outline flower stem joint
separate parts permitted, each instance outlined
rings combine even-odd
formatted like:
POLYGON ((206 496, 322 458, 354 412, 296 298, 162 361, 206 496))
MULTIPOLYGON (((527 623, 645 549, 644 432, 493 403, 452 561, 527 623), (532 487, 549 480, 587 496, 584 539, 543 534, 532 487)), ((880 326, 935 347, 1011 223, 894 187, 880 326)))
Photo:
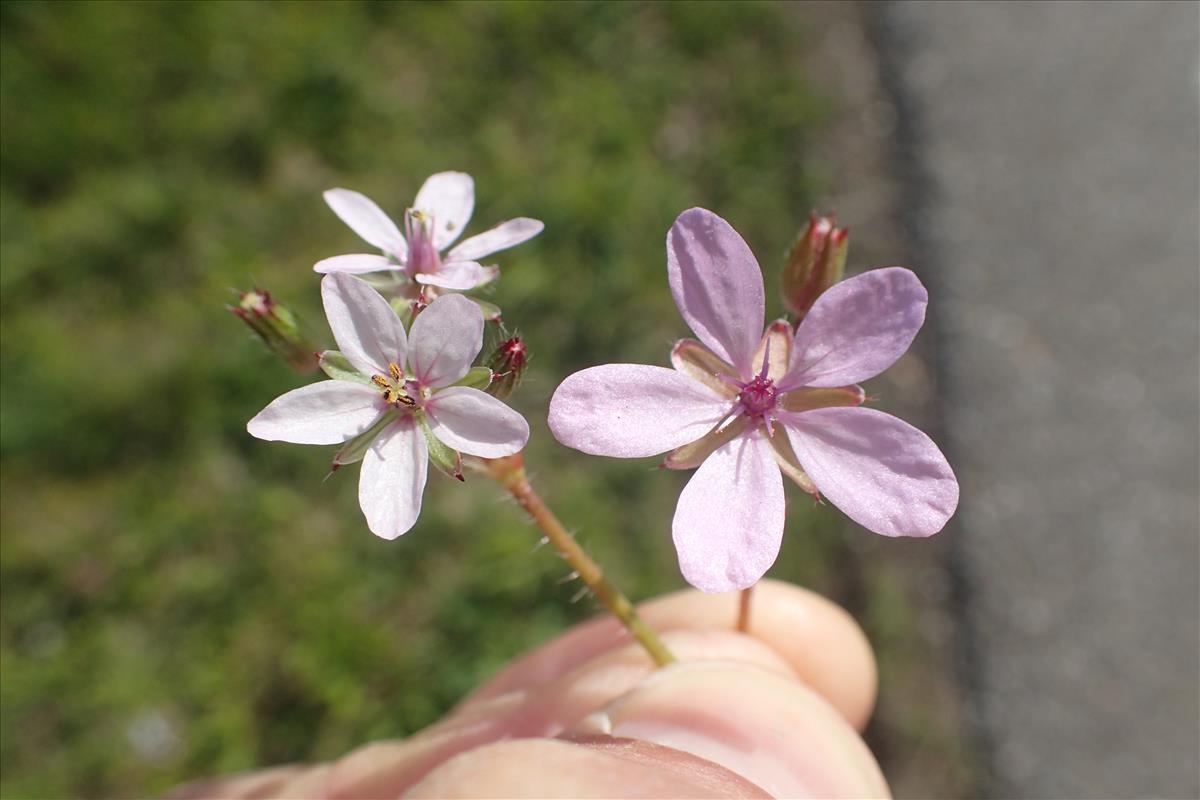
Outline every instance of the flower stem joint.
POLYGON ((230 311, 239 318, 274 352, 282 358, 299 374, 311 374, 319 368, 319 356, 316 349, 302 334, 296 317, 285 307, 276 302, 269 292, 257 288, 252 291, 241 293, 237 305, 230 307, 230 311))
POLYGON ((785 305, 796 317, 797 323, 803 319, 821 294, 840 280, 843 274, 849 243, 849 229, 837 228, 835 217, 812 214, 809 222, 792 247, 782 277, 782 298, 785 305))

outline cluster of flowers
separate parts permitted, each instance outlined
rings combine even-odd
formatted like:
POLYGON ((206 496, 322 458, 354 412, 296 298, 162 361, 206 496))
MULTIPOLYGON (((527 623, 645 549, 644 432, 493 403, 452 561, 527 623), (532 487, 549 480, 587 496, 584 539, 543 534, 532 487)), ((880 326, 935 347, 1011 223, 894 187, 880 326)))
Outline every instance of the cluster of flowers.
MULTIPOLYGON (((928 293, 910 270, 896 267, 872 270, 839 283, 847 236, 826 218, 814 218, 784 272, 784 302, 797 320, 766 323, 763 275, 747 244, 723 218, 696 207, 681 214, 667 234, 667 278, 677 306, 696 338, 677 341, 670 354, 671 368, 629 364, 596 366, 571 375, 554 391, 548 423, 558 441, 589 454, 632 459, 666 453, 663 467, 696 470, 680 496, 671 529, 686 581, 706 592, 721 592, 753 586, 777 558, 785 520, 784 474, 813 497, 825 497, 861 525, 884 536, 929 536, 941 530, 958 505, 958 484, 944 456, 925 434, 893 416, 865 407, 861 382, 880 374, 905 353, 924 321, 928 293)), ((483 344, 485 307, 461 294, 495 279, 498 270, 477 260, 527 240, 543 230, 540 222, 520 217, 468 239, 442 255, 466 226, 473 208, 473 182, 463 173, 441 173, 428 179, 404 218, 404 233, 366 196, 338 188, 324 195, 332 210, 382 254, 342 255, 318 262, 325 310, 339 350, 321 353, 320 365, 331 379, 280 396, 249 422, 248 432, 261 439, 340 446, 333 467, 362 460, 358 497, 371 531, 390 540, 411 529, 419 515, 428 462, 461 480, 462 454, 488 460, 509 456, 522 450, 530 433, 526 420, 498 399, 511 389, 519 370, 472 366, 483 344)), ((524 346, 510 339, 507 355, 524 346)))

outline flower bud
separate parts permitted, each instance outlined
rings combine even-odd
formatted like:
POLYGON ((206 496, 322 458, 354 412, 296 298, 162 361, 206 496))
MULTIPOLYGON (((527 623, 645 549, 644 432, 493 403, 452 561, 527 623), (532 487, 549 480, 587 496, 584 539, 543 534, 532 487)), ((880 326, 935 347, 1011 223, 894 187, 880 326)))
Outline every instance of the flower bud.
POLYGON ((256 289, 241 294, 238 305, 230 308, 231 312, 243 320, 264 343, 300 374, 308 374, 318 370, 319 358, 317 351, 300 331, 296 318, 287 308, 277 303, 267 291, 256 289))
POLYGON ((793 245, 783 272, 782 293, 784 304, 799 320, 803 319, 821 293, 841 279, 848 249, 848 229, 836 227, 836 220, 831 216, 820 216, 813 213, 807 226, 793 245))
POLYGON ((504 399, 511 395, 520 383, 524 372, 528 364, 528 352, 520 335, 503 340, 487 359, 486 366, 492 370, 492 381, 485 391, 499 399, 504 399))

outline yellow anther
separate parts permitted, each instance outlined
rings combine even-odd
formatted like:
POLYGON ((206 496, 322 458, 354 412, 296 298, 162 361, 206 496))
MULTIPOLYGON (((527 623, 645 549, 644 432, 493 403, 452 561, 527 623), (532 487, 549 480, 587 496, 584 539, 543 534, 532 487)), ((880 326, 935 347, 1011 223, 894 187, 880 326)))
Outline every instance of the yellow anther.
POLYGON ((386 391, 391 391, 391 384, 387 379, 381 375, 374 375, 371 379, 374 384, 379 388, 386 391))
POLYGON ((395 362, 391 362, 388 366, 389 372, 392 378, 397 381, 401 380, 403 377, 403 372, 399 366, 395 362))

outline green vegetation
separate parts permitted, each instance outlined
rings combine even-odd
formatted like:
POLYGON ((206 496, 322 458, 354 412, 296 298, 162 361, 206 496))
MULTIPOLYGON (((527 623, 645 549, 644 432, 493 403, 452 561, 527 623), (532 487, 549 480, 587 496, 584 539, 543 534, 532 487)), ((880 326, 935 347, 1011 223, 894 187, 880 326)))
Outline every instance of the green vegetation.
MULTIPOLYGON (((763 260, 769 287, 814 191, 805 166, 806 143, 819 132, 820 107, 805 83, 799 13, 789 4, 197 4, 9 2, 1 5, 0 99, 3 103, 0 453, 3 459, 2 789, 5 797, 147 795, 187 778, 288 760, 330 758, 370 738, 404 735, 429 723, 506 659, 594 612, 562 579, 564 568, 498 491, 479 479, 464 487, 432 474, 418 528, 391 544, 369 534, 356 507, 356 467, 323 481, 332 452, 252 440, 244 421, 298 380, 225 311, 229 287, 265 286, 325 337, 312 262, 363 247, 323 204, 319 192, 335 185, 361 190, 398 216, 430 172, 459 168, 475 175, 479 199, 469 234, 511 216, 534 216, 548 225, 540 238, 496 258, 504 273, 493 298, 526 337, 535 361, 514 403, 532 422, 529 468, 548 500, 633 598, 681 587, 668 527, 684 474, 654 471, 654 463, 593 459, 557 446, 543 424, 548 394, 569 371, 606 360, 665 364, 669 342, 685 333, 666 287, 664 236, 676 213, 694 204, 716 209, 740 230, 763 260)), ((789 529, 775 574, 847 598, 836 576, 850 557, 833 526, 837 515, 792 492, 789 529)))

